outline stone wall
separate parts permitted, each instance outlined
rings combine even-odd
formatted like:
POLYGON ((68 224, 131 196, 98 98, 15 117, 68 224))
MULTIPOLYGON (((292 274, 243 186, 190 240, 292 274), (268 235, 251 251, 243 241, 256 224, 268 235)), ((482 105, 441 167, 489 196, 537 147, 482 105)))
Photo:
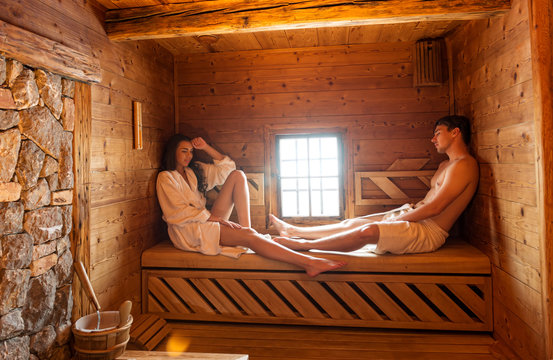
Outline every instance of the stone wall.
POLYGON ((0 56, 0 329, 0 359, 70 359, 71 311, 74 303, 71 290, 72 272, 72 260, 70 237, 72 218, 72 203, 74 183, 72 149, 74 122, 74 82, 43 70, 29 68, 19 62, 0 56))

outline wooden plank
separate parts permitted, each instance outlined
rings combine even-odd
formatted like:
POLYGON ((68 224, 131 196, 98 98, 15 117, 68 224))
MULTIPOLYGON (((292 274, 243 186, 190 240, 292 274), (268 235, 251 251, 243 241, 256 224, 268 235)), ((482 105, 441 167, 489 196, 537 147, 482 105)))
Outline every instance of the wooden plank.
POLYGON ((240 311, 236 307, 210 280, 211 279, 192 278, 191 281, 206 298, 212 303, 216 310, 222 314, 228 314, 233 315, 240 314, 240 311))
POLYGON ((153 277, 149 277, 148 282, 148 289, 150 293, 158 299, 163 306, 167 308, 167 310, 171 312, 186 313, 190 313, 190 310, 185 306, 182 303, 174 301, 174 296, 170 290, 169 291, 159 278, 153 277))
POLYGON ((252 291, 271 312, 277 316, 282 317, 295 317, 295 315, 288 305, 283 302, 278 295, 261 280, 244 280, 244 282, 248 288, 252 291))
POLYGON ((320 282, 316 281, 298 281, 298 283, 302 288, 306 290, 309 295, 324 309, 331 319, 351 319, 352 317, 350 313, 346 311, 346 309, 322 286, 320 282))
MULTIPOLYGON (((90 156, 91 118, 91 86, 83 83, 77 82, 75 86, 74 98, 75 104, 75 126, 73 134, 73 160, 75 175, 71 240, 71 248, 73 259, 82 262, 86 270, 90 275, 90 238, 91 234, 90 223, 90 206, 91 202, 90 183, 90 156)), ((71 319, 74 321, 91 312, 92 306, 87 296, 83 296, 81 283, 73 280, 72 289, 74 300, 74 309, 71 319)))
POLYGON ((364 294, 375 303, 375 304, 390 320, 395 321, 404 321, 408 322, 413 320, 410 316, 383 291, 376 283, 363 282, 357 284, 360 289, 363 290, 364 294))
MULTIPOLYGON (((409 288, 406 284, 398 283, 389 283, 391 284, 386 284, 387 288, 395 295, 422 321, 437 322, 443 321, 426 303, 409 288)), ((462 285, 456 285, 459 286, 464 286, 462 285)))
POLYGON ((171 287, 186 303, 192 310, 194 312, 211 313, 215 313, 212 307, 208 304, 205 301, 184 279, 171 277, 168 277, 164 279, 171 287))
POLYGON ((173 351, 152 351, 127 350, 124 354, 120 355, 117 359, 126 360, 138 360, 142 359, 153 360, 165 360, 169 359, 180 360, 249 360, 249 355, 232 354, 210 353, 177 352, 173 351))
POLYGON ((191 4, 172 4, 130 9, 108 10, 106 14, 106 31, 111 40, 134 40, 154 38, 172 37, 184 34, 215 34, 241 32, 250 32, 256 30, 275 30, 291 28, 310 28, 322 26, 338 26, 343 24, 354 25, 416 21, 432 19, 437 20, 484 18, 505 12, 509 7, 509 1, 481 1, 471 2, 454 0, 446 3, 435 1, 430 5, 422 7, 419 1, 399 1, 395 0, 380 4, 372 4, 357 3, 345 4, 337 1, 333 3, 318 1, 310 1, 298 4, 286 2, 278 2, 265 0, 256 2, 255 6, 246 1, 238 0, 212 4, 207 1, 196 2, 191 4))
POLYGON ((217 279, 217 282, 225 289, 247 314, 253 315, 264 316, 268 315, 266 310, 247 292, 237 280, 233 279, 217 279))
POLYGON ((7 57, 15 59, 29 66, 46 69, 54 73, 62 75, 74 79, 87 82, 98 82, 101 80, 99 63, 97 59, 87 54, 82 53, 69 47, 38 35, 0 20, 0 51, 7 57))
POLYGON ((308 298, 289 281, 284 280, 282 281, 273 281, 271 282, 286 298, 303 317, 308 318, 325 318, 324 314, 317 308, 315 306, 308 298))
POLYGON ((428 299, 453 322, 471 323, 473 321, 464 311, 460 309, 458 305, 443 292, 437 285, 433 284, 419 284, 415 283, 414 285, 425 294, 428 299))
POLYGON ((344 282, 326 282, 334 292, 338 294, 338 295, 361 319, 372 320, 382 320, 382 317, 358 294, 351 287, 351 286, 344 282))
POLYGON ((551 19, 553 12, 553 6, 550 1, 536 0, 530 0, 529 5, 530 37, 532 49, 532 57, 534 100, 534 117, 536 132, 539 139, 536 143, 536 159, 540 159, 537 164, 538 195, 540 226, 539 230, 540 238, 542 286, 542 298, 544 322, 545 357, 553 359, 553 311, 550 306, 553 295, 553 265, 549 259, 553 259, 553 244, 547 240, 553 238, 553 180, 550 175, 553 171, 553 148, 550 140, 553 133, 553 114, 552 110, 553 104, 553 60, 552 56, 553 48, 552 41, 553 23, 551 19))

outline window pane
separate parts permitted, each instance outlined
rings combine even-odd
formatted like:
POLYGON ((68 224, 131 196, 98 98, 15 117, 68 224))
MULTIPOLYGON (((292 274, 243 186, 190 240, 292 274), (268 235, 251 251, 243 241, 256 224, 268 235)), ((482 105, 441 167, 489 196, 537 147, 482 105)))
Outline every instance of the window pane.
POLYGON ((320 190, 321 188, 321 178, 312 178, 311 181, 311 189, 314 190, 320 190))
POLYGON ((310 176, 320 176, 321 174, 320 164, 320 160, 311 160, 309 164, 310 164, 310 176))
POLYGON ((338 185, 338 178, 336 177, 332 177, 334 178, 323 178, 322 181, 322 188, 325 190, 336 190, 339 188, 338 185))
POLYGON ((281 161, 280 172, 281 177, 288 177, 297 176, 297 172, 296 174, 297 168, 297 162, 295 161, 281 161))
POLYGON ((339 214, 339 195, 338 191, 323 191, 323 214, 326 216, 338 216, 339 214))
POLYGON ((295 159, 296 157, 296 140, 294 139, 280 139, 279 146, 279 150, 280 159, 283 160, 288 160, 295 159))
POLYGON ((311 193, 312 212, 312 216, 320 216, 324 214, 322 214, 321 201, 321 192, 317 190, 312 190, 311 193))
POLYGON ((324 137, 326 138, 321 138, 321 157, 324 158, 337 158, 338 154, 337 153, 337 138, 333 137, 324 137))
POLYGON ((308 175, 309 168, 308 161, 306 160, 299 160, 297 163, 297 168, 298 176, 305 177, 309 176, 308 175))
POLYGON ((297 183, 296 179, 281 179, 281 189, 284 190, 297 190, 297 183))
POLYGON ((307 159, 307 153, 308 155, 307 146, 307 138, 300 138, 295 140, 298 142, 296 143, 297 149, 297 158, 300 159, 307 159))
POLYGON ((293 216, 298 216, 297 201, 297 193, 294 191, 283 191, 281 196, 282 200, 282 216, 286 217, 293 216))
POLYGON ((320 139, 318 138, 310 138, 309 141, 309 155, 310 159, 319 159, 320 157, 320 139))
POLYGON ((309 216, 309 195, 308 191, 300 191, 299 194, 299 211, 298 216, 309 216))
POLYGON ((334 159, 330 160, 322 160, 321 171, 322 175, 325 176, 338 176, 338 164, 337 159, 334 159))
POLYGON ((299 178, 298 180, 297 178, 298 188, 300 190, 308 190, 308 179, 306 178, 299 178))

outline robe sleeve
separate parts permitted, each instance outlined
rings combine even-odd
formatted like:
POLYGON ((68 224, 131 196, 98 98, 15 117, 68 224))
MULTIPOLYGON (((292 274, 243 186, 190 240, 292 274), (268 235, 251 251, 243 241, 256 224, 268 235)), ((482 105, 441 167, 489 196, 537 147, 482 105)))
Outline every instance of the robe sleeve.
POLYGON ((162 210, 165 221, 169 224, 177 225, 181 226, 187 223, 205 223, 211 215, 209 211, 203 207, 194 206, 191 202, 187 200, 183 193, 179 189, 175 179, 167 172, 162 172, 158 175, 156 187, 158 200, 162 210))
POLYGON ((214 160, 214 164, 209 164, 198 162, 202 169, 204 174, 207 185, 207 190, 211 189, 217 185, 221 185, 224 183, 231 172, 236 169, 235 162, 226 155, 223 159, 219 160, 214 160))

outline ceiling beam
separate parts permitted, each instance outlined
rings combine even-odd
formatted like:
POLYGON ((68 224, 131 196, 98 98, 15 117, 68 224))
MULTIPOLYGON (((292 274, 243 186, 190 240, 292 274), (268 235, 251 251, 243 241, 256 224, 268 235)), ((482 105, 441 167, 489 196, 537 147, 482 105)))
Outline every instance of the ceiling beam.
POLYGON ((106 12, 105 27, 109 38, 116 41, 164 38, 193 35, 208 35, 230 33, 336 26, 346 26, 441 20, 469 20, 486 18, 506 12, 510 7, 510 0, 328 0, 303 0, 291 1, 269 0, 208 0, 200 1, 185 0, 181 3, 112 10, 106 12))

